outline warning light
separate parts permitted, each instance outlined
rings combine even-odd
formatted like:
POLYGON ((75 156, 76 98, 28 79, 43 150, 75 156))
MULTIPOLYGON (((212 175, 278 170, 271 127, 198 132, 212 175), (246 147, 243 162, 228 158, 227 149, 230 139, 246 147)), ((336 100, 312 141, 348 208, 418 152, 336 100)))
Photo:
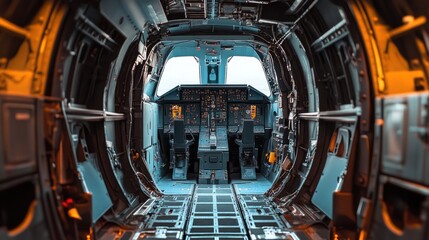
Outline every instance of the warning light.
POLYGON ((275 163, 276 157, 276 153, 273 151, 269 153, 269 157, 268 160, 269 164, 271 164, 275 163))
POLYGON ((251 105, 251 118, 254 119, 255 119, 257 111, 256 105, 251 105))
POLYGON ((182 118, 182 107, 178 105, 173 105, 172 108, 172 119, 182 118))

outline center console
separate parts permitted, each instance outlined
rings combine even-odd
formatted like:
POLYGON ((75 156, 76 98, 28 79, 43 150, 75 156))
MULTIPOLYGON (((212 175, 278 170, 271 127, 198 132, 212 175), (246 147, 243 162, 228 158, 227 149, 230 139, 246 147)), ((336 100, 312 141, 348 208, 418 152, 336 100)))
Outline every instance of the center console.
POLYGON ((221 184, 228 183, 228 179, 227 164, 229 160, 229 150, 227 136, 227 130, 226 126, 217 126, 214 131, 207 127, 201 127, 199 140, 198 151, 199 168, 198 183, 207 184, 221 184))

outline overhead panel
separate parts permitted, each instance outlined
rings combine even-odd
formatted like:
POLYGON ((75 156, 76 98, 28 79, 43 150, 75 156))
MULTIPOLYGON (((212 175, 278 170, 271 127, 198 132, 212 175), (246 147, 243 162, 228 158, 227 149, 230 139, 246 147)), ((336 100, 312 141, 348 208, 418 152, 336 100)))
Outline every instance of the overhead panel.
MULTIPOLYGON (((187 18, 194 19, 205 19, 207 15, 206 9, 205 0, 185 0, 185 15, 187 18)), ((206 1, 210 1, 212 0, 208 0, 206 1)))

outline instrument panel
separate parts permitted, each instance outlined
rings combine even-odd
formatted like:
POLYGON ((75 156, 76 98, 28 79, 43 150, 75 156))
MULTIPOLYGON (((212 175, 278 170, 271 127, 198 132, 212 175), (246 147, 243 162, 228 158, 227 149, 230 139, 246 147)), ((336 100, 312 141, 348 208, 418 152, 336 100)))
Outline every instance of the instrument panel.
POLYGON ((187 104, 165 104, 164 107, 164 125, 168 125, 175 119, 184 119, 184 121, 186 125, 195 126, 200 125, 201 120, 200 111, 200 104, 198 103, 189 103, 187 104))
POLYGON ((200 101, 201 99, 201 89, 197 88, 184 88, 181 92, 181 100, 184 101, 200 101))
POLYGON ((249 104, 237 103, 236 103, 229 104, 228 109, 229 116, 228 119, 228 125, 232 126, 236 126, 241 125, 242 119, 248 119, 252 118, 254 121, 254 125, 264 125, 264 116, 263 105, 261 104, 249 104), (252 114, 252 107, 254 110, 254 114, 252 114))
POLYGON ((202 116, 201 121, 201 125, 209 127, 210 121, 215 121, 216 125, 223 126, 227 125, 227 92, 223 89, 203 89, 201 92, 201 114, 202 116))
POLYGON ((188 103, 190 104, 186 104, 184 116, 184 120, 186 125, 194 126, 199 125, 200 125, 201 117, 199 113, 200 113, 200 104, 194 103, 188 103))
POLYGON ((237 102, 243 101, 243 102, 248 100, 248 94, 246 89, 234 88, 232 88, 227 90, 228 92, 228 101, 231 102, 237 102))
POLYGON ((202 97, 206 96, 208 94, 214 93, 223 95, 227 100, 229 102, 244 102, 248 100, 248 89, 244 88, 230 88, 226 89, 212 88, 214 89, 208 88, 204 89, 196 88, 182 88, 180 93, 180 100, 185 101, 201 101, 202 97))
POLYGON ((169 125, 173 119, 178 118, 184 119, 186 126, 195 126, 211 127, 213 123, 217 126, 228 126, 236 128, 241 125, 243 119, 254 119, 254 126, 264 129, 265 123, 265 111, 268 101, 264 100, 257 100, 249 99, 249 89, 246 87, 227 87, 222 88, 213 86, 207 86, 193 87, 184 87, 176 89, 178 98, 169 100, 164 103, 164 126, 169 125))

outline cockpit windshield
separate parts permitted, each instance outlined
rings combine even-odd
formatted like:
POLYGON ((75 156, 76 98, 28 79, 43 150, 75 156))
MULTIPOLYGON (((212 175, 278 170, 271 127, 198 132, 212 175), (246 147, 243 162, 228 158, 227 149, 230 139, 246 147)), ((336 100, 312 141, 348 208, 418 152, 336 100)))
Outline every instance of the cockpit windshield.
POLYGON ((162 72, 157 89, 157 95, 161 96, 179 85, 194 85, 207 84, 214 85, 218 84, 237 85, 249 85, 269 97, 271 93, 263 67, 259 59, 252 56, 234 56, 228 57, 226 61, 219 64, 214 67, 212 65, 206 66, 205 61, 201 61, 197 56, 177 56, 167 60, 162 72), (203 80, 205 75, 208 79, 208 81, 203 80), (216 72, 212 70, 216 68, 216 72))
POLYGON ((157 91, 157 95, 160 96, 164 94, 175 87, 179 85, 186 84, 200 84, 200 68, 199 59, 193 56, 182 56, 180 57, 174 57, 169 59, 166 63, 163 70, 160 80, 157 91))
POLYGON ((242 56, 234 56, 229 58, 226 68, 226 84, 245 84, 250 85, 261 92, 267 96, 271 95, 270 89, 261 63, 258 59, 254 57, 242 56))

